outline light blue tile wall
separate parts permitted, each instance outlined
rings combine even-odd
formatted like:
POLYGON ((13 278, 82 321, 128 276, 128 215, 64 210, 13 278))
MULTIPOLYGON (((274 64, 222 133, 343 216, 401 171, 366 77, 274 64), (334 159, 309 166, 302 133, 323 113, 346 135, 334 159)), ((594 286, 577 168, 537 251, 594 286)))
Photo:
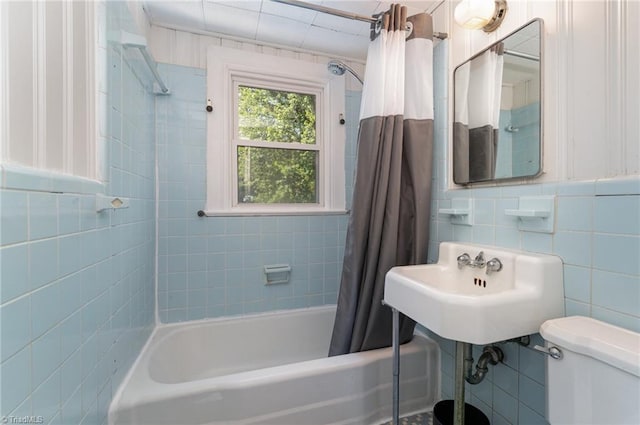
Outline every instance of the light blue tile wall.
POLYGON ((536 175, 540 158, 537 140, 539 140, 539 128, 536 124, 539 120, 539 101, 534 103, 511 110, 501 110, 499 124, 499 138, 496 171, 496 178, 506 178, 514 176, 536 175), (511 132, 505 129, 510 126, 515 129, 511 132))
MULTIPOLYGON (((95 195, 0 189, 0 304, 1 338, 0 362, 1 385, 0 416, 9 418, 28 415, 41 416, 45 424, 105 424, 112 396, 149 335, 154 323, 155 237, 155 188, 154 97, 145 91, 134 71, 135 65, 122 58, 120 46, 108 45, 108 70, 107 181, 107 195, 130 197, 130 209, 95 214, 95 195)), ((124 25, 129 13, 124 2, 108 2, 109 29, 117 29, 124 25)))
MULTIPOLYGON (((590 316, 640 333, 640 194, 640 178, 636 177, 591 181, 569 182, 447 190, 446 171, 447 134, 440 130, 447 126, 446 106, 436 91, 436 165, 431 220, 430 262, 436 261, 438 243, 450 240, 479 243, 558 255, 564 260, 564 282, 566 314, 590 316), (516 220, 504 215, 504 209, 516 208, 518 196, 543 195, 557 195, 557 218, 555 234, 520 232, 516 220), (451 198, 473 198, 476 223, 471 227, 452 225, 446 216, 437 216, 436 209, 450 207, 451 198)), ((510 343, 501 345, 506 355, 504 364, 491 368, 486 381, 476 386, 467 385, 467 400, 485 412, 493 424, 545 424, 545 393, 544 356, 530 349, 510 343)), ((440 344, 442 356, 442 398, 453 398, 454 354, 454 343, 434 335, 440 344)), ((436 48, 435 60, 436 74, 447 76, 446 41, 436 48)), ((540 336, 535 334, 531 345, 543 343, 540 336)), ((474 357, 478 359, 480 347, 475 347, 474 357)))
POLYGON ((497 158, 495 176, 497 178, 507 178, 513 176, 512 165, 512 139, 513 133, 505 130, 512 125, 511 110, 500 110, 499 127, 498 143, 497 152, 497 158))
MULTIPOLYGON (((222 217, 197 217, 196 212, 204 208, 206 192, 206 79, 204 70, 161 63, 159 69, 171 88, 172 96, 158 98, 156 104, 159 181, 158 301, 161 322, 172 322, 336 303, 348 216, 222 217), (293 267, 289 284, 265 286, 263 265, 288 263, 293 267)), ((360 98, 360 92, 347 92, 347 105, 346 192, 351 194, 360 98)))
POLYGON ((540 122, 540 105, 538 101, 530 104, 511 110, 511 124, 519 130, 512 134, 512 158, 513 176, 519 176, 534 175, 538 170, 540 154, 537 141, 540 139, 540 132, 538 123, 540 122))

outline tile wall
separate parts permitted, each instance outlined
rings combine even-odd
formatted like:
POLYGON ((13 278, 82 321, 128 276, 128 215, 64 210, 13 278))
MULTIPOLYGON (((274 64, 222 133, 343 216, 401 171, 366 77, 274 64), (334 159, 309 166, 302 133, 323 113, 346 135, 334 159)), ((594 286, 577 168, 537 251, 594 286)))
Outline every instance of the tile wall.
POLYGON ((513 133, 505 130, 510 125, 512 125, 511 120, 511 110, 500 110, 499 127, 499 131, 498 138, 499 142, 497 148, 497 158, 495 174, 496 178, 500 178, 511 177, 513 174, 512 156, 513 133))
POLYGON ((537 174, 540 155, 537 142, 540 138, 540 132, 538 124, 540 116, 540 102, 536 102, 511 110, 511 124, 518 131, 511 133, 512 145, 513 175, 532 175, 537 174))
MULTIPOLYGON (((446 148, 447 144, 446 60, 446 43, 441 43, 436 49, 435 61, 436 65, 436 165, 431 220, 430 262, 436 262, 438 245, 441 241, 463 241, 558 255, 563 259, 566 315, 587 315, 640 333, 640 202, 640 178, 634 177, 602 180, 504 186, 481 187, 457 190, 447 190, 446 148), (556 232, 552 234, 519 231, 516 218, 504 216, 504 209, 517 208, 518 196, 557 195, 556 232), (474 202, 475 225, 471 226, 451 225, 447 216, 439 216, 436 209, 450 207, 452 198, 472 198, 474 202)), ((468 401, 485 412, 493 424, 545 424, 545 375, 544 356, 530 349, 509 343, 502 346, 506 356, 504 364, 491 368, 487 379, 481 384, 467 387, 468 401)), ((454 343, 436 336, 442 351, 442 398, 453 398, 454 343)), ((540 335, 533 337, 533 343, 541 343, 540 335)))
MULTIPOLYGON (((101 32, 100 52, 105 58, 100 88, 105 107, 101 111, 106 118, 100 129, 100 146, 104 149, 105 189, 107 195, 130 198, 130 208, 96 214, 96 195, 54 190, 59 193, 12 189, 6 178, 0 192, 0 310, 1 330, 0 373, 2 377, 0 418, 7 423, 31 414, 46 424, 106 424, 108 407, 115 391, 145 342, 154 324, 155 244, 155 188, 154 97, 146 91, 140 81, 146 78, 134 59, 123 59, 121 47, 106 43, 105 32, 101 32)), ((109 2, 108 6, 100 5, 100 13, 109 13, 108 30, 119 28, 127 23, 128 11, 124 2, 109 2)), ((29 185, 27 174, 17 186, 29 185)))
MULTIPOLYGON (((158 98, 156 104, 159 182, 158 298, 160 319, 163 323, 336 303, 348 216, 197 217, 196 212, 204 208, 206 192, 206 114, 205 109, 206 77, 203 69, 161 63, 159 69, 172 91, 172 96, 158 98), (292 266, 291 281, 286 284, 265 286, 264 265, 285 263, 292 266)), ((360 92, 347 92, 346 105, 347 133, 346 158, 346 175, 347 193, 351 194, 360 99, 360 92)))
POLYGON ((538 144, 540 133, 539 128, 536 124, 539 120, 539 101, 531 104, 510 110, 501 110, 499 124, 499 138, 496 171, 496 178, 507 178, 514 176, 533 175, 537 173, 540 155, 538 144), (506 129, 510 127, 514 129, 511 131, 506 129))

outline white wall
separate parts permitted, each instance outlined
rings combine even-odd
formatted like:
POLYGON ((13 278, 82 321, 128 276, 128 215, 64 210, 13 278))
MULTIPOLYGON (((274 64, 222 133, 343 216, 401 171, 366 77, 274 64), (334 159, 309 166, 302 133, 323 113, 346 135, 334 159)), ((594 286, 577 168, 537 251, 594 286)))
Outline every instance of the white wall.
MULTIPOLYGON (((640 174, 640 42, 640 2, 633 0, 602 1, 560 0, 510 0, 505 20, 498 30, 490 34, 477 30, 465 30, 454 23, 453 12, 458 2, 445 2, 434 15, 436 31, 449 32, 450 47, 449 70, 451 76, 455 67, 474 54, 507 35, 532 19, 539 17, 544 20, 544 175, 537 181, 587 180, 599 178, 640 174)), ((450 85, 449 99, 453 98, 450 85)))
MULTIPOLYGON (((308 60, 317 63, 326 63, 331 59, 337 58, 342 60, 356 71, 360 76, 364 78, 364 64, 361 60, 330 56, 320 53, 298 50, 277 46, 217 37, 161 27, 152 25, 147 35, 150 49, 155 59, 159 62, 192 67, 206 69, 206 54, 208 46, 215 45, 239 49, 252 52, 270 54, 277 56, 308 60)), ((362 91, 361 84, 352 77, 346 77, 346 90, 362 91)))
POLYGON ((95 141, 97 136, 95 125, 95 70, 94 59, 96 47, 95 2, 77 2, 50 1, 46 2, 3 2, 0 6, 1 27, 0 38, 0 74, 2 78, 1 100, 2 134, 1 158, 3 163, 44 169, 83 177, 96 178, 95 141))

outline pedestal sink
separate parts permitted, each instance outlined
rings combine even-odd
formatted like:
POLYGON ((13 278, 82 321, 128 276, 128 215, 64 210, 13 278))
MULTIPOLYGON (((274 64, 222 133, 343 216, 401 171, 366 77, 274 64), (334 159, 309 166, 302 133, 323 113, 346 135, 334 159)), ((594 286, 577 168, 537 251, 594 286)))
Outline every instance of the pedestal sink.
POLYGON ((435 264, 394 267, 386 275, 384 302, 442 337, 457 341, 482 345, 536 333, 543 321, 564 316, 564 300, 562 260, 556 256, 470 244, 442 242, 439 251, 439 261, 435 264), (502 268, 498 271, 493 271, 485 265, 492 259, 498 259, 502 268), (465 264, 464 257, 459 263, 458 258, 466 253, 471 261, 465 264), (473 262, 481 251, 483 261, 473 262))

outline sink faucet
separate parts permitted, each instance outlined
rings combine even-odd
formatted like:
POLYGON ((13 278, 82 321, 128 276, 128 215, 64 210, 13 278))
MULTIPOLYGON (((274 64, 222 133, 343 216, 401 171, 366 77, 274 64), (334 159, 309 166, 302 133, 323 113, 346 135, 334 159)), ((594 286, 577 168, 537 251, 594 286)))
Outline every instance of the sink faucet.
POLYGON ((458 268, 461 269, 465 266, 468 266, 474 268, 483 268, 486 264, 483 251, 482 251, 472 260, 468 253, 464 253, 458 256, 457 259, 458 268))
POLYGON ((461 269, 465 266, 468 266, 474 268, 482 268, 487 267, 486 273, 489 274, 500 271, 502 268, 502 264, 500 260, 496 258, 492 258, 490 261, 485 261, 484 252, 480 251, 474 259, 472 260, 468 253, 464 253, 458 256, 457 259, 458 268, 461 269))
POLYGON ((487 262, 486 265, 486 274, 489 275, 494 272, 498 272, 503 269, 502 268, 503 266, 501 262, 498 258, 493 258, 487 262))
POLYGON ((472 267, 477 268, 481 268, 485 267, 486 264, 483 251, 480 251, 473 261, 470 265, 472 267))
POLYGON ((463 253, 457 257, 457 260, 458 268, 461 269, 465 266, 471 264, 471 258, 468 253, 463 253))

